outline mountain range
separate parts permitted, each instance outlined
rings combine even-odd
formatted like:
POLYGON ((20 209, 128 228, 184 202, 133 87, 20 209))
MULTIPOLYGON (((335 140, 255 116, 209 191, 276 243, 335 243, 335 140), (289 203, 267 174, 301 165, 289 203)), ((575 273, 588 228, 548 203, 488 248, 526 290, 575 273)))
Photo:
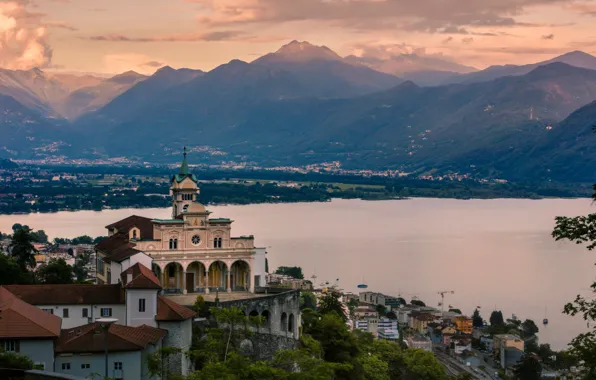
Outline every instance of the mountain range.
POLYGON ((184 145, 196 150, 219 152, 214 156, 203 154, 201 160, 252 161, 268 165, 291 165, 338 160, 347 168, 394 168, 418 174, 455 172, 512 179, 551 179, 565 181, 590 181, 596 177, 596 137, 590 128, 596 123, 596 57, 580 52, 572 52, 545 62, 529 65, 492 67, 481 71, 434 57, 403 55, 390 57, 384 60, 340 56, 327 47, 294 41, 250 63, 234 60, 208 72, 164 67, 148 78, 131 71, 108 79, 91 76, 76 77, 39 71, 0 71, 0 133, 6 137, 0 143, 0 157, 43 157, 52 154, 86 157, 137 157, 145 161, 172 162, 184 145), (408 79, 417 75, 426 80, 421 83, 408 79), (432 78, 445 84, 429 83, 432 78))

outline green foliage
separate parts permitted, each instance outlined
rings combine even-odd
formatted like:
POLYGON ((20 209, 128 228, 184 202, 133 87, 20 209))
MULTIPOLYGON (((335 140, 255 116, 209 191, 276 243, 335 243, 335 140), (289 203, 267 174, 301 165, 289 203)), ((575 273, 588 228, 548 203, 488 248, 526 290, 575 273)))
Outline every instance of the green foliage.
POLYGON ((26 356, 17 353, 11 352, 0 352, 0 368, 15 369, 19 369, 30 370, 34 368, 34 362, 26 356))
POLYGON ((304 279, 304 276, 301 267, 288 267, 282 266, 278 268, 277 268, 275 272, 275 274, 285 275, 298 279, 304 279))
POLYGON ((91 255, 89 252, 83 252, 76 257, 75 265, 73 267, 73 272, 75 276, 78 283, 84 283, 87 279, 88 275, 88 271, 86 267, 89 264, 91 255))
POLYGON ((505 325, 505 323, 502 312, 500 311, 496 311, 496 310, 492 312, 490 318, 490 322, 491 326, 501 326, 505 325))
POLYGON ((365 379, 376 380, 390 380, 389 371, 389 367, 388 363, 382 360, 378 357, 373 355, 361 355, 357 360, 363 371, 364 377, 365 379))
POLYGON ((521 329, 523 334, 523 337, 528 337, 536 335, 539 331, 538 327, 533 320, 526 319, 521 325, 521 329))
POLYGON ((333 313, 340 317, 344 322, 347 321, 347 317, 346 312, 344 308, 344 304, 340 300, 341 294, 335 291, 330 291, 321 298, 319 304, 319 311, 322 315, 333 313))
POLYGON ((51 259, 48 263, 41 266, 36 270, 35 275, 38 281, 43 284, 70 284, 74 283, 73 278, 74 278, 73 267, 67 264, 64 259, 60 258, 61 259, 51 259))
POLYGON ((482 318, 478 309, 476 308, 472 316, 473 324, 474 327, 483 327, 484 323, 483 319, 482 318))
POLYGON ((516 378, 522 380, 541 380, 542 366, 538 360, 532 355, 525 355, 522 359, 520 363, 515 367, 514 372, 516 378))
POLYGON ((209 314, 209 308, 206 303, 202 295, 198 295, 195 300, 195 302, 193 306, 193 310, 198 313, 199 318, 200 317, 207 317, 209 314))
POLYGON ((377 304, 375 308, 380 317, 385 317, 387 312, 386 309, 386 307, 380 304, 378 306, 377 304))
POLYGON ((414 379, 437 380, 443 380, 447 378, 444 367, 439 363, 432 352, 416 349, 408 349, 404 351, 403 359, 407 369, 407 378, 414 379))
POLYGON ((425 307, 426 305, 423 301, 416 299, 412 299, 410 303, 413 305, 418 306, 425 307))
MULTIPOLYGON (((578 295, 574 301, 565 305, 564 309, 564 313, 573 316, 579 315, 592 326, 591 331, 581 334, 574 338, 569 345, 568 355, 563 356, 566 359, 581 363, 579 376, 583 379, 592 379, 596 378, 596 328, 593 323, 596 319, 596 300, 592 297, 585 297, 578 295)), ((579 244, 587 243, 588 250, 594 250, 596 247, 596 214, 591 214, 587 216, 581 216, 573 218, 561 217, 556 217, 556 226, 552 234, 556 240, 569 240, 579 244)), ((596 282, 591 285, 593 293, 596 293, 596 282)), ((594 185, 594 190, 593 199, 596 200, 596 185, 594 185)))
POLYGON ((178 347, 165 346, 161 348, 149 355, 146 359, 147 369, 151 378, 155 377, 159 378, 163 380, 173 380, 173 377, 171 373, 170 362, 171 356, 178 355, 182 353, 182 349, 178 347))
POLYGON ((26 271, 30 268, 34 268, 36 264, 34 256, 38 252, 33 245, 35 241, 35 237, 31 234, 31 230, 27 228, 19 228, 13 235, 10 247, 10 252, 20 266, 22 271, 26 271))
POLYGON ((48 243, 48 237, 44 230, 40 230, 32 232, 31 233, 35 241, 41 243, 48 243))
POLYGON ((4 254, 0 252, 0 285, 25 284, 32 282, 33 279, 30 272, 23 271, 15 259, 4 254))
POLYGON ((316 309, 317 305, 317 301, 316 297, 313 292, 308 292, 302 291, 300 294, 299 304, 301 310, 308 308, 312 309, 316 309))

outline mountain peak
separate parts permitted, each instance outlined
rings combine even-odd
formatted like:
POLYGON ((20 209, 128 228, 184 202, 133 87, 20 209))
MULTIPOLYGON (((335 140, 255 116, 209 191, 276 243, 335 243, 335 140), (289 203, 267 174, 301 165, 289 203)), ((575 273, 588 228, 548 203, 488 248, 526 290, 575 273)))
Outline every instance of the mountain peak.
POLYGON ((274 53, 270 53, 258 59, 257 61, 297 62, 320 60, 343 60, 340 56, 326 46, 317 46, 305 41, 300 41, 294 40, 283 46, 274 53))

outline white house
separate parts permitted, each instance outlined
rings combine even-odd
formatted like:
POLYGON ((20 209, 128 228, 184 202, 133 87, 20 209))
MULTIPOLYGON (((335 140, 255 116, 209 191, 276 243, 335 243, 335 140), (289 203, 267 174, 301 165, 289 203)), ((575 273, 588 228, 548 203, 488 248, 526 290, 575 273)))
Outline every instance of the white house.
POLYGON ((49 371, 53 371, 54 359, 54 345, 60 335, 61 325, 61 319, 53 315, 49 315, 41 310, 21 300, 3 287, 0 287, 0 348, 8 352, 16 352, 27 356, 36 364, 49 371))
POLYGON ((93 323, 82 326, 63 330, 56 347, 56 372, 87 378, 93 374, 99 374, 114 379, 146 380, 150 379, 147 367, 147 357, 160 348, 167 333, 166 330, 148 326, 131 327, 113 324, 106 329, 98 323, 93 323), (108 373, 105 375, 105 344, 106 340, 108 348, 108 373))

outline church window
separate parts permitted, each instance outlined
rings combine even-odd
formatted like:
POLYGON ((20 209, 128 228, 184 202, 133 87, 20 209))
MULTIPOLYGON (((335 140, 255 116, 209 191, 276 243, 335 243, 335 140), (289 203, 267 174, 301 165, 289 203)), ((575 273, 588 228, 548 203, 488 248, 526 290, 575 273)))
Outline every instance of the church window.
POLYGON ((222 248, 222 238, 220 237, 216 237, 214 240, 214 248, 222 248))
POLYGON ((133 239, 137 239, 137 230, 135 230, 137 229, 133 230, 133 239))
POLYGON ((174 250, 178 248, 177 247, 178 239, 174 238, 171 238, 169 241, 169 248, 170 250, 174 250))
POLYGON ((195 245, 196 246, 200 244, 201 240, 201 239, 199 235, 194 235, 191 240, 193 245, 195 245))

